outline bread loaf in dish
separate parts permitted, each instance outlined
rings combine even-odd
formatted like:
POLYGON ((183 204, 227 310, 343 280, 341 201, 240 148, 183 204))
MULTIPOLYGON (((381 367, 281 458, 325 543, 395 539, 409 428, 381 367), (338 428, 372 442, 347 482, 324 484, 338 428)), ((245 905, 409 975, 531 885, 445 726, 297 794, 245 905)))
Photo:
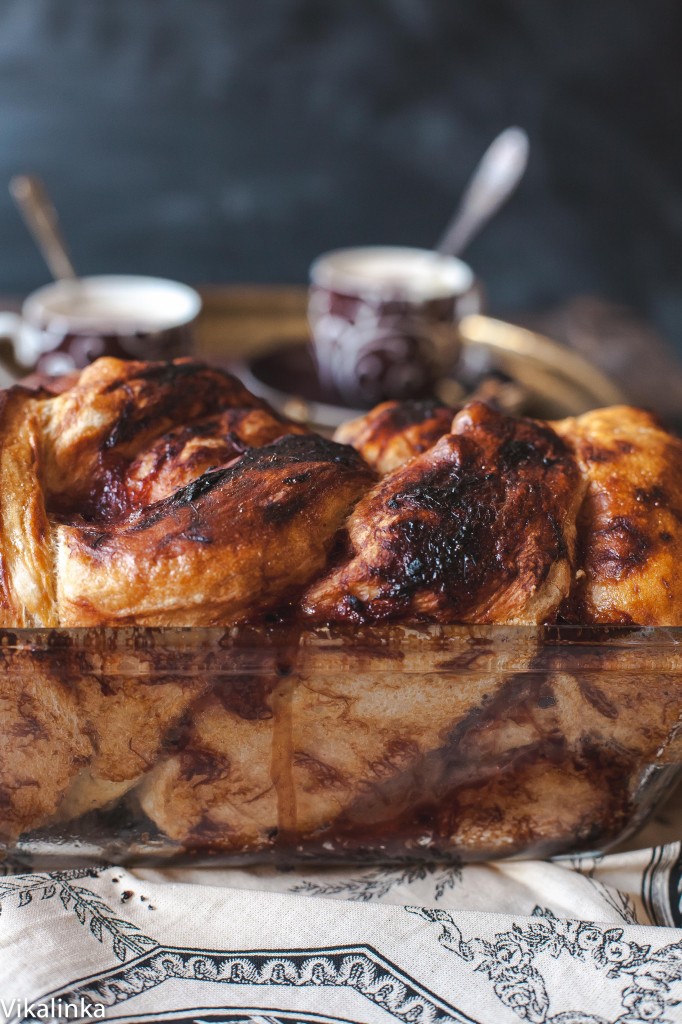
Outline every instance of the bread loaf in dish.
POLYGON ((181 679, 146 653, 132 673, 126 660, 105 677, 76 655, 52 661, 0 650, 6 670, 0 679, 0 835, 6 840, 124 802, 180 849, 262 854, 286 842, 337 853, 372 849, 389 856, 396 836, 445 855, 488 856, 595 843, 595 821, 606 835, 622 826, 643 768, 657 757, 660 736, 674 730, 682 698, 676 678, 662 679, 659 693, 638 695, 606 647, 602 659, 609 678, 574 676, 563 665, 536 673, 532 642, 521 671, 483 666, 456 687, 457 669, 430 643, 429 626, 682 626, 682 443, 647 413, 623 406, 553 423, 507 416, 477 401, 457 410, 432 402, 385 403, 326 439, 279 416, 227 372, 192 361, 138 363, 99 359, 58 392, 14 387, 0 394, 0 628, 45 627, 66 638, 65 627, 209 627, 356 632, 371 649, 373 631, 395 628, 423 632, 417 668, 406 668, 399 650, 392 671, 377 671, 374 661, 348 675, 342 656, 313 673, 296 667, 280 674, 212 673, 181 679))

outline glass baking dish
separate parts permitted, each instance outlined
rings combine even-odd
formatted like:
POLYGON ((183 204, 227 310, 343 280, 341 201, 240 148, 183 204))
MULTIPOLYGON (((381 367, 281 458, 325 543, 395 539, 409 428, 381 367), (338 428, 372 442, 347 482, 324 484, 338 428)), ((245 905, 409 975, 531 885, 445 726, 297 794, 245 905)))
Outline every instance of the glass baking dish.
POLYGON ((678 780, 682 758, 682 629, 543 627, 384 627, 307 630, 306 628, 0 630, 0 834, 8 864, 57 865, 100 859, 107 861, 330 863, 405 860, 467 860, 605 851, 634 829, 678 780))

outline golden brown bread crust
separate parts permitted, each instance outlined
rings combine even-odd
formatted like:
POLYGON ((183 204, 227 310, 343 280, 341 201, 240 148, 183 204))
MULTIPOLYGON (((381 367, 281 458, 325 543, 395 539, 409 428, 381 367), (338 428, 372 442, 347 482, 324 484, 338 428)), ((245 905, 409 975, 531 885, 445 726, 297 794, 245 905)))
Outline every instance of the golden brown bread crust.
POLYGON ((168 363, 127 362, 111 358, 101 358, 82 371, 76 385, 48 401, 40 403, 44 455, 43 478, 51 509, 66 515, 77 514, 94 519, 113 518, 131 510, 122 480, 126 466, 176 426, 188 426, 229 409, 267 409, 266 405, 228 373, 188 359, 181 359, 168 363))
POLYGON ((382 475, 394 470, 415 456, 427 451, 444 435, 450 432, 455 410, 432 400, 385 401, 361 417, 342 424, 334 433, 334 440, 343 444, 349 444, 356 448, 370 466, 382 475))
POLYGON ((166 497, 210 470, 230 463, 250 449, 265 446, 287 435, 309 433, 303 427, 283 422, 266 409, 255 409, 239 407, 226 410, 217 415, 175 428, 164 435, 149 448, 142 452, 127 468, 123 482, 127 508, 138 508, 166 497))
POLYGON ((232 465, 212 471, 178 491, 117 523, 94 526, 58 525, 56 562, 59 615, 62 625, 124 624, 165 625, 220 625, 243 621, 286 603, 323 570, 330 549, 351 508, 372 480, 372 474, 354 450, 311 435, 284 437, 277 443, 250 451, 232 465))
POLYGON ((0 392, 0 538, 0 624, 14 626, 53 626, 58 624, 51 530, 45 507, 42 483, 42 444, 37 403, 31 393, 19 387, 0 392))
POLYGON ((588 487, 578 520, 578 579, 561 614, 570 621, 585 623, 634 623, 642 625, 681 625, 682 617, 682 440, 669 434, 650 413, 624 406, 598 410, 553 424, 575 453, 588 487))
POLYGON ((287 603, 324 568, 329 549, 353 504, 375 479, 355 450, 326 441, 280 418, 229 374, 186 359, 167 364, 129 363, 106 358, 85 369, 72 387, 54 397, 14 387, 0 397, 1 475, 0 625, 193 624, 232 624, 287 603))
POLYGON ((534 622, 552 618, 562 600, 562 618, 586 622, 680 623, 682 615, 682 589, 674 570, 682 551, 682 442, 670 436, 646 413, 624 407, 598 411, 551 427, 528 420, 514 420, 473 402, 450 422, 451 409, 429 402, 386 403, 336 432, 338 438, 351 440, 365 460, 280 418, 230 375, 187 359, 168 364, 132 363, 106 358, 90 366, 61 394, 14 388, 0 395, 0 479, 0 625, 184 624, 237 623, 290 604, 307 585, 303 616, 319 621, 430 620, 448 622, 534 622), (590 487, 581 512, 578 574, 568 595, 574 540, 574 508, 583 488, 590 487), (348 521, 349 555, 339 553, 337 535, 359 498, 363 501, 348 521), (374 490, 367 461, 387 476, 374 490), (323 576, 332 549, 336 566, 323 576))
POLYGON ((351 556, 310 588, 303 601, 304 614, 316 621, 372 622, 387 619, 471 623, 540 623, 552 615, 569 592, 575 535, 575 519, 584 488, 578 468, 565 443, 547 426, 534 421, 508 418, 479 403, 472 403, 456 416, 451 431, 432 448, 383 478, 358 504, 347 522, 351 556))

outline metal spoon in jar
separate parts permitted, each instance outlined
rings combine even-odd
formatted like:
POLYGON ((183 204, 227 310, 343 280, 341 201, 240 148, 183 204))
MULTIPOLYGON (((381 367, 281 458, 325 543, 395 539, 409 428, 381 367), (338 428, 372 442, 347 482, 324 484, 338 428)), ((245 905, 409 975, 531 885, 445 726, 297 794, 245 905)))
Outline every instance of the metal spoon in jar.
POLYGON ((476 168, 457 209, 436 247, 437 251, 446 255, 457 256, 463 251, 473 238, 510 197, 520 182, 527 167, 529 152, 529 140, 525 130, 511 126, 495 138, 484 154, 476 168))
POLYGON ((67 279, 75 279, 77 275, 70 258, 60 230, 57 212, 42 181, 37 176, 19 175, 11 179, 9 189, 27 227, 38 247, 51 273, 56 280, 67 279))

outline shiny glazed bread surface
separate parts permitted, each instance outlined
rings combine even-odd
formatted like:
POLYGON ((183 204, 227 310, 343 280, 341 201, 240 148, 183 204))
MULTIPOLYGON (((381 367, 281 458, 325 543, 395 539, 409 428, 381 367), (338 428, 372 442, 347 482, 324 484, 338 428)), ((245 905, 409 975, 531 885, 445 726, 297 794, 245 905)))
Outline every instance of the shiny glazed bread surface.
POLYGON ((0 397, 0 429, 4 435, 1 455, 2 589, 0 624, 8 626, 165 625, 232 624, 290 602, 314 576, 324 570, 329 550, 353 505, 375 477, 354 449, 325 440, 279 418, 228 374, 187 360, 166 364, 129 363, 104 358, 85 370, 71 388, 53 398, 12 387, 0 397))
POLYGON ((446 623, 538 623, 559 618, 586 623, 679 624, 682 620, 682 582, 675 568, 682 554, 682 445, 645 412, 622 406, 551 424, 505 416, 476 401, 458 412, 432 402, 387 403, 340 428, 333 442, 283 420, 227 373, 190 360, 139 364, 106 358, 93 363, 59 395, 14 387, 0 394, 0 626, 225 625, 283 615, 319 622, 432 621, 446 623))

